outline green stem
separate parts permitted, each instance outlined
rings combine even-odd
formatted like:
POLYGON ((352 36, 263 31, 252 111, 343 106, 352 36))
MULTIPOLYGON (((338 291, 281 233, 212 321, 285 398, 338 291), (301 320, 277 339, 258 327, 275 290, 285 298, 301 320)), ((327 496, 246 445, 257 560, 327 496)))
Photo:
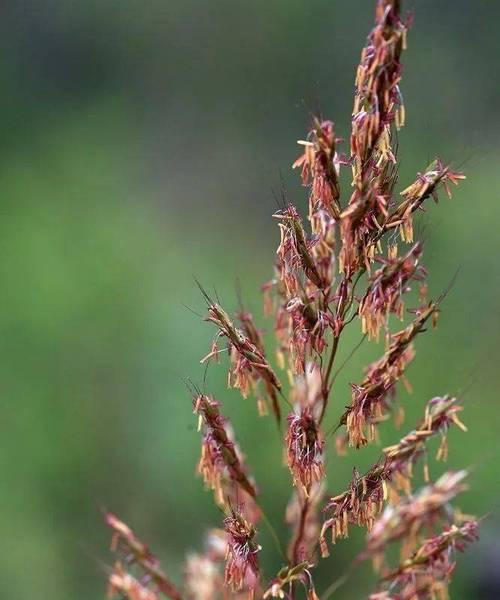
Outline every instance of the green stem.
POLYGON ((273 526, 265 513, 261 507, 260 509, 262 514, 262 518, 272 537, 278 551, 285 563, 287 563, 288 559, 280 541, 279 537, 276 532, 273 526))
POLYGON ((340 587, 345 584, 345 582, 349 579, 350 573, 349 571, 334 581, 326 588, 325 592, 321 595, 320 600, 326 600, 340 587))

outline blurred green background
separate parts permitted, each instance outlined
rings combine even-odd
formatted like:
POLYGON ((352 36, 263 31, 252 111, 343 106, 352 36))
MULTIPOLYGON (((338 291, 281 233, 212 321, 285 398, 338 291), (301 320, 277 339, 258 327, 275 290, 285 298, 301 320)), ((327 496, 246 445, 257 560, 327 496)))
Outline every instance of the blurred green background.
MULTIPOLYGON (((0 556, 1 597, 17 600, 36 597, 54 600, 104 598, 109 538, 97 509, 106 505, 133 526, 162 558, 164 567, 178 579, 184 552, 200 547, 204 528, 218 524, 221 516, 193 473, 200 446, 183 377, 203 380, 199 358, 206 353, 213 332, 183 305, 203 311, 193 276, 216 289, 228 308, 235 309, 235 280, 240 277, 245 299, 262 324, 259 284, 269 278, 277 239, 273 193, 284 179, 291 200, 304 207, 306 196, 290 166, 299 151, 295 141, 303 137, 313 110, 335 120, 339 134, 348 137, 355 65, 372 20, 372 0, 263 1, 109 0, 18 0, 2 6, 0 46, 0 100, 1 288, 0 388, 4 407, 1 426, 0 556)), ((460 274, 445 306, 439 328, 418 340, 416 360, 409 373, 415 391, 405 402, 408 430, 431 395, 466 391, 464 419, 471 431, 451 436, 449 465, 472 467, 471 489, 459 502, 464 511, 490 515, 483 525, 481 541, 461 561, 451 595, 455 599, 500 598, 500 478, 498 471, 500 276, 499 262, 500 170, 498 59, 500 4, 491 0, 418 0, 405 63, 404 93, 409 123, 400 136, 403 185, 437 153, 469 175, 451 202, 444 199, 423 216, 431 294, 439 294, 459 266, 460 274)), ((256 416, 255 403, 225 389, 223 367, 211 367, 206 385, 223 401, 263 492, 264 507, 285 539, 282 515, 288 498, 289 474, 282 468, 274 423, 256 416)), ((348 543, 338 545, 321 568, 323 586, 341 573, 362 543, 361 531, 348 543)), ((354 463, 364 469, 376 454, 368 449, 349 459, 331 458, 330 491, 343 491, 354 463)), ((348 382, 359 380, 364 364, 380 351, 366 346, 346 368, 331 404, 340 408, 349 400, 348 382)), ((368 567, 341 590, 341 598, 364 598, 373 581, 368 567)), ((268 572, 280 565, 272 550, 264 556, 268 572)), ((390 425, 383 430, 383 443, 393 441, 390 425)), ((265 531, 260 540, 270 548, 265 531)))

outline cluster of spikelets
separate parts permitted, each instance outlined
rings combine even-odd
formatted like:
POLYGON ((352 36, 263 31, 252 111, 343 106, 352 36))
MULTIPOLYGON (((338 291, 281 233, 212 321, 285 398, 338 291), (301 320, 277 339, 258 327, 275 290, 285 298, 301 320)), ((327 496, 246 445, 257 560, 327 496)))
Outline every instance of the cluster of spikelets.
MULTIPOLYGON (((383 449, 379 459, 364 475, 356 470, 345 492, 327 492, 325 476, 326 443, 324 422, 336 375, 337 350, 345 328, 357 321, 365 339, 386 341, 384 354, 367 368, 364 378, 351 386, 351 399, 347 407, 335 407, 334 435, 339 456, 378 440, 378 426, 392 414, 401 423, 402 411, 395 402, 397 382, 406 384, 406 369, 414 357, 414 339, 436 321, 444 294, 428 301, 422 257, 423 243, 413 241, 413 218, 442 189, 450 196, 449 184, 464 178, 436 158, 398 197, 394 191, 398 176, 394 131, 404 125, 404 109, 400 89, 402 53, 409 23, 401 14, 399 0, 377 0, 375 24, 362 53, 356 76, 350 152, 340 155, 333 122, 315 119, 294 167, 301 167, 302 183, 310 189, 307 225, 293 205, 283 206, 275 216, 279 220, 280 240, 273 279, 263 286, 266 312, 274 316, 278 369, 285 372, 286 388, 269 362, 262 336, 251 315, 242 308, 233 318, 202 290, 209 310, 206 319, 218 329, 209 353, 202 361, 218 360, 221 352, 228 351, 228 385, 256 398, 259 415, 271 411, 281 424, 283 408, 289 411, 283 436, 284 453, 294 489, 285 517, 292 533, 281 571, 266 582, 259 567, 258 529, 265 518, 259 503, 258 489, 218 400, 193 388, 193 405, 203 439, 198 471, 226 516, 222 527, 209 532, 204 553, 187 556, 183 591, 171 582, 147 547, 114 515, 106 514, 106 521, 113 531, 113 547, 122 554, 109 577, 109 595, 136 600, 182 599, 209 600, 231 597, 294 598, 302 587, 310 600, 317 599, 314 581, 316 565, 330 554, 332 543, 347 536, 351 525, 367 528, 366 547, 352 564, 371 559, 379 578, 371 600, 413 600, 444 597, 455 565, 454 555, 477 537, 477 521, 452 508, 451 501, 466 488, 465 471, 447 472, 431 483, 425 459, 428 439, 439 437, 438 460, 447 458, 446 431, 451 427, 466 429, 458 417, 461 407, 453 396, 434 397, 426 403, 422 420, 396 444, 383 449), (341 201, 339 170, 344 168, 352 169, 352 190, 346 203, 341 201), (412 491, 412 470, 422 460, 426 486, 412 491), (399 563, 394 565, 387 550, 396 543, 400 548, 399 563), (390 330, 389 323, 402 321, 398 331, 390 330)), ((332 585, 323 595, 325 599, 335 589, 332 585)))

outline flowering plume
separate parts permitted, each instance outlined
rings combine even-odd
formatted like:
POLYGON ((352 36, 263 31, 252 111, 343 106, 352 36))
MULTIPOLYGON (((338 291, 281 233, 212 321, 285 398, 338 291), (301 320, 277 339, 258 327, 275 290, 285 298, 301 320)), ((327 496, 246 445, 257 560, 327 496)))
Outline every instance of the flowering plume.
POLYGON ((340 424, 346 425, 349 444, 357 448, 375 439, 376 427, 379 422, 384 419, 386 412, 389 408, 388 400, 390 395, 394 393, 395 384, 403 377, 407 366, 414 358, 414 351, 411 343, 417 335, 423 331, 426 323, 429 319, 436 321, 439 309, 436 303, 432 302, 418 312, 415 320, 402 330, 390 335, 388 348, 383 356, 369 367, 365 378, 360 385, 352 384, 352 401, 340 420, 340 424))
POLYGON ((299 279, 301 271, 317 288, 321 289, 326 285, 317 268, 311 251, 315 243, 314 239, 308 241, 299 215, 294 206, 290 205, 285 209, 274 215, 280 222, 281 242, 277 251, 278 259, 278 268, 280 276, 289 294, 296 294, 302 283, 299 279))
POLYGON ((294 485, 301 486, 304 490, 308 490, 312 484, 322 479, 324 475, 324 465, 323 450, 324 444, 320 430, 310 410, 306 409, 299 409, 299 413, 291 413, 288 418, 288 428, 286 439, 288 465, 292 474, 294 485))
POLYGON ((374 27, 362 52, 361 59, 356 75, 354 104, 352 121, 351 152, 354 158, 353 165, 354 182, 362 181, 368 171, 388 160, 395 162, 395 157, 391 149, 391 127, 394 122, 399 129, 404 123, 404 108, 399 84, 402 77, 401 54, 406 45, 407 25, 400 16, 400 0, 382 0, 377 3, 374 27))
MULTIPOLYGON (((446 460, 448 453, 447 439, 446 435, 449 427, 454 424, 463 431, 467 431, 465 425, 460 421, 458 414, 463 408, 457 404, 457 399, 449 396, 432 398, 427 404, 424 419, 416 429, 401 439, 399 443, 385 448, 383 452, 386 458, 393 466, 393 471, 399 474, 398 486, 409 491, 408 485, 412 475, 412 466, 424 450, 426 441, 431 437, 438 434, 442 437, 436 456, 437 460, 446 460)), ((426 480, 430 479, 426 468, 426 480)))
MULTIPOLYGON (((343 154, 333 121, 315 116, 305 140, 298 141, 304 151, 292 166, 301 169, 301 183, 309 188, 307 210, 284 199, 275 215, 280 234, 272 279, 263 285, 265 315, 274 319, 275 354, 267 348, 261 328, 241 303, 234 319, 199 286, 207 305, 206 320, 218 328, 210 350, 201 362, 218 361, 221 352, 229 355, 228 386, 239 390, 242 396, 255 395, 259 414, 266 415, 269 408, 280 423, 280 402, 290 407, 285 432, 279 432, 292 493, 284 518, 291 532, 286 545, 265 513, 231 426, 214 397, 193 388, 193 404, 201 433, 201 455, 197 469, 225 516, 222 529, 211 530, 206 550, 187 554, 182 591, 165 576, 157 561, 126 525, 111 515, 105 516, 124 555, 109 577, 109 593, 133 600, 160 600, 161 595, 178 600, 245 600, 256 597, 296 600, 298 594, 317 600, 315 577, 318 560, 329 555, 328 542, 347 537, 350 524, 367 528, 366 547, 349 570, 320 594, 326 600, 362 560, 373 559, 380 581, 370 600, 421 600, 444 596, 454 568, 453 555, 477 538, 477 522, 471 516, 465 520, 450 504, 465 487, 465 471, 448 472, 432 483, 427 458, 427 441, 434 436, 440 438, 436 459, 447 459, 447 431, 451 426, 466 430, 458 416, 461 409, 455 397, 443 395, 426 402, 423 420, 397 443, 385 446, 378 461, 362 475, 356 468, 344 493, 327 492, 326 466, 332 432, 340 430, 335 440, 339 457, 378 439, 378 425, 389 418, 400 381, 409 389, 406 370, 415 357, 415 338, 436 323, 445 294, 428 302, 422 240, 414 241, 414 220, 428 198, 436 199, 441 188, 449 197, 451 184, 457 185, 465 176, 436 158, 412 184, 398 193, 398 146, 396 132, 406 121, 401 89, 402 61, 410 20, 403 15, 401 0, 375 0, 375 19, 356 72, 349 147, 343 154), (364 340, 377 341, 384 339, 383 355, 367 367, 361 382, 352 384, 348 406, 337 376, 364 340), (267 581, 259 565, 261 554, 273 551, 258 544, 260 525, 267 527, 283 563, 275 576, 267 581), (426 486, 413 494, 412 472, 421 458, 426 486), (363 339, 351 349, 345 347, 347 328, 360 330, 363 339), (385 551, 394 544, 401 546, 400 564, 391 566, 385 551), (341 192, 342 171, 348 168, 353 176, 347 198, 341 192), (337 415, 330 430, 326 424, 337 415), (276 355, 277 369, 270 363, 276 355)), ((402 406, 394 416, 402 422, 402 406)))
POLYGON ((144 585, 123 569, 120 563, 116 563, 112 572, 109 577, 108 596, 110 598, 117 596, 128 598, 131 600, 158 600, 159 597, 157 593, 144 585))
MULTIPOLYGON (((323 555, 329 555, 325 539, 326 532, 330 530, 333 544, 337 538, 347 537, 349 523, 367 527, 370 531, 376 518, 389 497, 394 496, 397 489, 402 489, 406 494, 410 494, 413 466, 424 453, 427 439, 440 434, 441 440, 437 455, 437 459, 447 459, 446 433, 452 423, 464 431, 466 429, 456 414, 461 410, 455 399, 447 396, 431 399, 427 404, 424 418, 417 428, 401 439, 399 443, 385 448, 381 459, 376 463, 362 476, 354 469, 354 475, 346 491, 330 499, 324 510, 329 516, 322 526, 320 541, 323 555)), ((425 467, 426 480, 429 479, 427 467, 425 467)))
POLYGON ((193 600, 212 600, 220 595, 223 589, 223 579, 219 571, 217 563, 208 555, 203 555, 191 553, 186 557, 184 573, 186 596, 193 600))
POLYGON ((208 314, 206 320, 215 324, 219 330, 210 353, 200 361, 204 362, 212 357, 217 357, 220 351, 217 346, 217 338, 226 337, 231 360, 231 367, 227 377, 229 385, 239 389, 245 398, 251 389, 254 389, 259 381, 263 382, 266 390, 271 399, 275 415, 278 420, 280 415, 276 392, 281 391, 281 384, 266 358, 262 350, 253 343, 241 330, 236 327, 228 315, 220 305, 212 300, 200 285, 200 288, 208 305, 208 314))
POLYGON ((368 269, 374 257, 392 198, 392 192, 397 179, 396 152, 392 145, 392 127, 403 127, 405 114, 400 85, 402 75, 401 54, 406 45, 408 23, 401 18, 399 0, 385 0, 377 2, 374 27, 362 52, 356 75, 351 137, 350 141, 353 191, 347 207, 341 213, 341 235, 343 244, 340 253, 340 266, 349 277, 357 270, 364 267, 368 269))
POLYGON ((246 589, 253 591, 257 588, 259 581, 259 567, 258 554, 261 549, 255 542, 256 530, 251 524, 247 522, 243 516, 237 509, 231 508, 230 513, 224 520, 224 527, 227 534, 227 544, 225 575, 225 584, 235 591, 246 589))
POLYGON ((370 283, 359 305, 359 313, 361 317, 363 333, 367 333, 370 338, 378 338, 380 329, 385 326, 390 313, 395 313, 401 320, 404 315, 404 304, 402 300, 402 295, 409 290, 408 283, 413 280, 421 280, 426 273, 419 265, 419 259, 422 252, 422 244, 417 243, 402 257, 397 257, 397 247, 391 248, 387 259, 378 259, 384 264, 370 279, 370 283))
POLYGON ((203 425, 203 435, 201 455, 197 471, 203 478, 207 486, 214 491, 217 504, 223 507, 231 500, 243 502, 248 515, 252 516, 254 520, 258 519, 260 512, 255 502, 257 494, 255 486, 247 474, 241 453, 234 441, 232 431, 227 420, 221 415, 218 403, 213 399, 203 394, 197 394, 193 400, 194 412, 199 415, 200 429, 203 425))
POLYGON ((304 153, 293 163, 293 168, 300 167, 303 186, 311 184, 309 200, 309 218, 317 226, 312 229, 316 233, 325 233, 321 226, 321 219, 315 222, 314 215, 324 212, 334 219, 338 219, 340 212, 339 197, 340 199, 339 172, 340 159, 336 150, 338 140, 335 136, 334 125, 331 121, 321 121, 315 118, 313 123, 313 127, 309 133, 307 141, 299 141, 298 143, 304 146, 304 153))
POLYGON ((300 487, 307 497, 312 486, 324 477, 324 441, 320 426, 321 406, 321 383, 320 372, 316 365, 312 364, 306 368, 305 374, 297 378, 297 384, 293 394, 294 404, 294 410, 288 417, 288 427, 285 440, 287 463, 291 473, 294 486, 300 487))
MULTIPOLYGON (((263 337, 261 332, 255 324, 252 314, 245 310, 240 299, 240 309, 236 315, 238 321, 244 334, 260 353, 263 358, 267 361, 263 337)), ((259 415, 263 416, 268 413, 268 405, 266 399, 270 401, 272 410, 279 423, 281 415, 280 405, 278 400, 279 382, 275 381, 273 377, 268 377, 263 379, 264 390, 264 394, 257 396, 257 404, 259 415)))
POLYGON ((148 548, 134 533, 128 526, 111 513, 104 513, 106 524, 113 530, 112 549, 123 553, 125 562, 131 566, 136 566, 141 575, 141 580, 138 580, 124 570, 120 562, 117 562, 109 580, 109 592, 111 597, 117 594, 125 595, 131 600, 155 600, 159 597, 160 593, 172 600, 181 600, 181 593, 160 567, 158 559, 150 552, 148 548))
POLYGON ((191 552, 186 556, 184 567, 184 590, 186 598, 193 600, 217 600, 224 596, 225 592, 224 577, 223 567, 228 549, 228 538, 226 532, 221 529, 212 529, 207 533, 205 541, 205 549, 203 553, 191 552))
POLYGON ((455 567, 452 557, 457 552, 463 552, 469 544, 479 539, 477 521, 470 519, 459 525, 454 523, 450 526, 445 528, 441 533, 423 541, 419 548, 408 558, 401 563, 398 568, 390 571, 382 578, 382 584, 390 586, 391 590, 399 590, 408 595, 412 589, 416 598, 435 595, 439 597, 447 597, 447 588, 455 567), (422 590, 428 595, 422 595, 422 590))
POLYGON ((399 227, 401 231, 401 236, 404 241, 413 242, 413 213, 419 209, 421 209, 424 202, 427 198, 432 197, 437 204, 438 199, 437 192, 439 186, 443 186, 448 197, 451 198, 451 191, 448 184, 451 183, 457 185, 459 181, 465 179, 465 175, 458 171, 452 171, 450 167, 444 166, 438 157, 428 166, 424 173, 419 173, 415 182, 401 192, 403 200, 389 217, 385 226, 387 229, 399 227))
POLYGON ((421 489, 415 496, 410 496, 394 506, 388 505, 382 514, 375 522, 368 535, 364 556, 379 557, 391 542, 403 540, 402 555, 408 555, 411 548, 414 548, 418 540, 418 534, 426 527, 432 527, 438 522, 449 519, 448 505, 458 494, 467 489, 465 482, 467 471, 445 472, 434 484, 430 484, 421 489))

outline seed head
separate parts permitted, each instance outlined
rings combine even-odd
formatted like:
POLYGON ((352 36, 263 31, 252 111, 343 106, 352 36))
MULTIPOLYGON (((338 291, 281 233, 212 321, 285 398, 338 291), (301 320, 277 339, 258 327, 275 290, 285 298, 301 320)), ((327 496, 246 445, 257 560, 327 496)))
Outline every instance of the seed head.
POLYGON ((375 557, 383 552, 389 543, 403 539, 405 543, 402 550, 403 555, 408 554, 410 548, 415 547, 418 535, 423 528, 432 526, 441 519, 449 519, 448 503, 467 487, 465 481, 468 472, 463 470, 455 472, 446 472, 434 483, 423 488, 414 496, 410 496, 394 506, 388 505, 382 514, 375 522, 368 536, 364 556, 370 556, 375 557))
MULTIPOLYGON (((206 320, 215 324, 218 329, 217 337, 209 354, 204 357, 201 362, 205 362, 213 357, 217 357, 220 351, 217 346, 217 338, 226 337, 231 361, 231 365, 228 375, 228 382, 230 386, 240 389, 243 396, 247 397, 251 389, 255 389, 259 381, 263 381, 265 389, 271 396, 273 407, 277 406, 275 393, 281 391, 281 384, 267 360, 263 351, 256 346, 242 330, 236 327, 230 317, 218 303, 213 302, 206 292, 200 287, 208 306, 208 313, 206 320)), ((279 414, 275 415, 279 420, 279 414)))
POLYGON ((108 586, 108 597, 113 598, 117 596, 131 600, 159 600, 159 595, 141 583, 123 569, 120 563, 116 563, 109 577, 108 586))
POLYGON ((318 425, 310 408, 297 408, 298 412, 294 412, 288 416, 288 427, 286 439, 287 462, 293 478, 294 485, 302 488, 307 492, 313 483, 320 481, 324 476, 324 459, 323 452, 324 442, 318 425))
POLYGON ((184 572, 184 578, 186 594, 187 598, 191 600, 216 600, 223 590, 223 579, 219 570, 218 565, 210 556, 193 553, 189 553, 186 558, 184 572))
POLYGON ((404 241, 413 242, 413 215, 418 209, 422 209, 422 205, 427 198, 432 197, 437 204, 438 198, 437 192, 440 186, 444 187, 447 196, 451 199, 451 190, 448 183, 458 185, 459 181, 465 179, 465 175, 461 172, 451 170, 450 167, 444 165, 438 157, 427 168, 423 173, 418 173, 416 181, 401 192, 403 200, 389 217, 385 226, 387 229, 399 227, 401 232, 401 236, 404 241))
POLYGON ((369 338, 378 338, 380 329, 386 325, 390 313, 396 314, 399 319, 403 318, 404 305, 402 295, 410 290, 409 283, 413 280, 422 280, 426 271, 418 264, 422 251, 422 245, 417 243, 402 257, 396 256, 397 248, 390 253, 388 259, 378 259, 383 265, 370 279, 370 284, 359 305, 359 312, 362 322, 362 332, 368 334, 369 338))
POLYGON ((220 412, 218 403, 212 398, 204 394, 198 394, 193 398, 194 411, 199 417, 199 426, 203 428, 203 432, 201 456, 198 465, 198 472, 203 478, 207 486, 214 491, 216 503, 223 507, 227 505, 227 501, 239 498, 239 502, 244 503, 248 516, 255 518, 260 513, 255 504, 257 493, 256 487, 247 474, 247 470, 243 460, 243 455, 234 441, 234 436, 231 428, 227 420, 220 412))
POLYGON ((463 552, 469 544, 479 539, 477 521, 472 518, 458 525, 454 523, 439 534, 423 541, 418 549, 395 569, 390 571, 382 577, 381 584, 390 588, 392 593, 399 589, 407 598, 412 590, 415 598, 448 597, 447 590, 455 565, 453 558, 456 552, 463 552))
POLYGON ((143 576, 145 583, 137 581, 124 571, 119 563, 109 578, 110 590, 114 593, 121 591, 127 591, 130 600, 156 600, 158 592, 173 600, 181 600, 181 594, 160 567, 158 559, 150 552, 148 548, 134 533, 130 528, 113 514, 108 512, 104 514, 105 523, 113 530, 112 551, 122 551, 128 565, 136 565, 143 576), (153 592, 148 596, 149 591, 148 584, 154 586, 153 592))
POLYGON ((334 125, 331 121, 322 121, 314 119, 313 126, 306 141, 297 142, 304 147, 304 153, 293 163, 293 168, 300 167, 303 185, 311 185, 309 201, 309 219, 314 222, 314 216, 319 212, 324 212, 336 220, 339 216, 340 212, 339 198, 340 194, 338 175, 340 160, 336 150, 338 140, 335 136, 334 125))
POLYGON ((307 240, 303 226, 297 210, 292 204, 273 216, 281 221, 279 223, 281 239, 277 252, 278 260, 277 265, 279 276, 286 288, 288 295, 294 295, 302 286, 301 274, 319 289, 325 288, 325 283, 322 279, 311 251, 317 240, 307 240))
MULTIPOLYGON (((399 443, 384 449, 382 456, 363 476, 355 469, 347 491, 330 499, 324 510, 330 517, 323 524, 321 532, 321 543, 323 554, 328 556, 328 549, 324 538, 327 531, 331 530, 332 544, 339 538, 348 537, 348 526, 352 523, 371 530, 377 516, 381 511, 386 501, 392 497, 394 505, 400 501, 395 490, 401 489, 407 494, 411 494, 411 480, 414 465, 425 452, 425 444, 432 436, 441 435, 441 443, 438 453, 438 458, 446 458, 446 434, 449 427, 454 424, 464 431, 465 427, 456 415, 461 409, 454 398, 446 396, 431 399, 427 404, 424 418, 417 428, 401 439, 399 443)), ((428 480, 428 469, 426 465, 425 470, 426 480, 428 480)))
POLYGON ((362 53, 356 76, 351 141, 351 153, 353 157, 353 180, 356 185, 364 179, 366 170, 387 160, 396 161, 391 149, 391 126, 393 122, 400 128, 404 123, 404 109, 399 85, 402 73, 400 59, 401 53, 406 45, 407 24, 401 19, 399 2, 392 0, 378 0, 374 27, 369 36, 367 44, 362 53))
POLYGON ((246 520, 238 509, 231 508, 230 514, 224 519, 224 526, 227 536, 227 544, 225 575, 225 585, 229 586, 233 591, 239 591, 246 589, 250 591, 254 591, 258 585, 259 579, 259 567, 258 554, 261 548, 255 541, 256 531, 254 527, 246 520))
POLYGON ((416 336, 424 330, 425 323, 431 318, 434 322, 439 311, 437 303, 432 302, 418 311, 417 316, 409 325, 402 330, 389 336, 388 348, 383 356, 369 367, 365 378, 361 384, 352 384, 352 402, 342 417, 340 423, 346 424, 349 444, 357 448, 375 439, 377 423, 385 418, 386 411, 389 407, 388 401, 390 395, 394 393, 395 385, 403 376, 407 366, 412 360, 414 356, 412 342, 416 336))

